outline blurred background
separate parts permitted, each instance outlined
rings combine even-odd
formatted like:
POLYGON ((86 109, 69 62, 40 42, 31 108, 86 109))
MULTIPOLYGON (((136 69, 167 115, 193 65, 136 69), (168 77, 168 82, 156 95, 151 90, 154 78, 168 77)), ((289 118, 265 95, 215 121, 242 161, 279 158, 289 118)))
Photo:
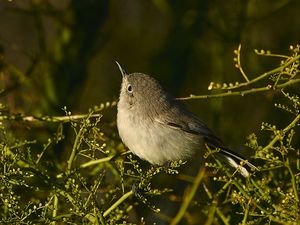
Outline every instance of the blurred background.
MULTIPOLYGON (((250 79, 280 65, 280 59, 255 55, 254 49, 264 49, 281 54, 290 54, 289 47, 300 43, 300 0, 229 0, 225 1, 215 0, 206 1, 202 0, 170 1, 162 0, 23 0, 0 0, 0 100, 6 104, 13 113, 19 113, 23 115, 48 116, 66 115, 62 109, 65 105, 74 114, 84 114, 96 105, 117 100, 122 77, 114 61, 118 61, 127 72, 142 72, 151 75, 159 80, 163 87, 176 97, 185 97, 191 94, 204 95, 217 92, 207 90, 210 82, 243 82, 243 78, 234 65, 234 50, 242 44, 241 57, 243 69, 250 79)), ((184 101, 187 107, 204 121, 210 127, 230 146, 246 155, 251 155, 244 146, 247 136, 254 132, 259 132, 262 121, 273 123, 282 128, 290 121, 290 117, 274 107, 274 102, 281 102, 282 95, 277 91, 242 96, 233 96, 222 98, 190 100, 184 101)), ((47 134, 52 133, 58 128, 39 124, 32 130, 27 123, 25 127, 10 126, 13 133, 26 131, 27 136, 47 138, 47 134)), ((116 106, 111 110, 103 111, 104 115, 100 124, 106 123, 113 137, 118 139, 115 120, 116 116, 116 106)), ((299 84, 288 88, 289 92, 299 93, 299 84)), ((65 144, 55 146, 57 152, 64 148, 65 144)), ((267 85, 267 80, 257 85, 267 85)))
MULTIPOLYGON (((73 113, 85 113, 88 109, 103 102, 117 100, 120 88, 121 76, 115 63, 116 59, 129 72, 141 72, 149 74, 158 79, 164 87, 176 97, 184 97, 190 94, 209 94, 207 88, 210 82, 228 82, 243 81, 242 76, 234 66, 233 51, 242 43, 242 64, 247 75, 252 78, 278 65, 279 59, 257 56, 253 49, 266 49, 276 53, 287 54, 290 45, 299 44, 299 0, 258 1, 254 0, 208 1, 195 0, 179 1, 154 0, 150 1, 124 0, 78 0, 74 1, 60 0, 32 0, 14 1, 0 0, 0 43, 1 65, 1 100, 6 102, 12 112, 28 115, 63 115, 61 108, 66 105, 73 113)), ((188 108, 203 119, 227 144, 242 151, 246 136, 259 129, 261 122, 276 120, 285 124, 285 120, 278 120, 279 113, 274 111, 274 93, 221 98, 184 101, 188 108)), ((111 122, 115 121, 116 109, 104 116, 104 120, 111 122)))
MULTIPOLYGON (((1 73, 1 100, 6 102, 13 112, 29 115, 63 115, 61 107, 66 106, 74 113, 85 113, 88 109, 103 102, 117 100, 120 88, 121 76, 115 63, 116 59, 129 72, 141 72, 149 74, 158 79, 164 87, 176 97, 184 97, 190 94, 209 94, 207 88, 210 82, 228 82, 243 81, 242 77, 234 66, 233 51, 242 43, 242 64, 247 75, 252 78, 278 65, 279 59, 257 56, 253 49, 264 49, 283 54, 288 53, 289 46, 299 43, 299 0, 267 0, 263 1, 251 0, 210 1, 194 0, 180 1, 154 0, 150 1, 132 0, 73 0, 28 0, 18 1, 0 0, 0 39, 1 73)), ((275 93, 255 94, 249 96, 185 101, 187 107, 202 118, 228 144, 237 148, 242 148, 246 136, 260 127, 260 122, 281 116, 274 113, 273 102, 275 93), (233 129, 238 123, 239 129, 233 129)), ((105 114, 105 120, 114 122, 116 111, 105 114)))

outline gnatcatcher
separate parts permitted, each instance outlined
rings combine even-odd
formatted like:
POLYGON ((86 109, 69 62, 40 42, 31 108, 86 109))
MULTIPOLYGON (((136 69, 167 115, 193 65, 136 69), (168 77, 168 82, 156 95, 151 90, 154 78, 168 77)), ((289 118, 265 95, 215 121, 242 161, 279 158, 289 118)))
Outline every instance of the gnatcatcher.
POLYGON ((118 62, 116 62, 123 76, 118 106, 117 121, 117 125, 120 137, 126 146, 137 156, 153 164, 162 165, 172 161, 182 160, 186 160, 192 157, 196 151, 201 151, 204 143, 211 149, 219 149, 218 155, 236 169, 245 177, 249 176, 249 172, 244 165, 256 170, 255 166, 227 148, 223 143, 201 120, 187 110, 175 99, 163 89, 156 79, 142 73, 137 73, 127 74, 122 68, 118 62))

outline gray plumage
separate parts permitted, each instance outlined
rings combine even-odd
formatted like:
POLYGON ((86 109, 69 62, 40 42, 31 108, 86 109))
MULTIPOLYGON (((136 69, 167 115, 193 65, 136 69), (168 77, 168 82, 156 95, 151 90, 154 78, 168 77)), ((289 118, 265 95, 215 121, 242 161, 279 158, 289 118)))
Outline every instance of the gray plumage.
MULTIPOLYGON (((203 151, 203 143, 205 143, 211 148, 220 148, 219 154, 232 166, 239 170, 243 176, 249 176, 248 172, 244 167, 240 166, 240 161, 245 160, 228 149, 218 137, 197 117, 188 111, 175 99, 167 93, 155 79, 147 75, 140 73, 127 74, 117 62, 123 77, 118 105, 117 124, 120 137, 126 146, 135 154, 139 157, 153 164, 162 165, 174 160, 186 160, 192 157, 196 151, 203 151)), ((250 162, 245 163, 252 168, 256 168, 250 162)))

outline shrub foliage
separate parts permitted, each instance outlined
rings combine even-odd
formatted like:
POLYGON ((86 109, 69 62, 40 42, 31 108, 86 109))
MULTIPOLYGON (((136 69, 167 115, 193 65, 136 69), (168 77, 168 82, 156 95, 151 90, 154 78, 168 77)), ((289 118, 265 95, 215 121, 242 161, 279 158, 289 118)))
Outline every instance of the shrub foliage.
POLYGON ((242 178, 237 171, 232 171, 213 157, 209 149, 206 153, 206 169, 201 168, 196 177, 185 178, 188 184, 187 191, 180 197, 171 188, 163 187, 157 188, 152 181, 163 174, 178 179, 178 170, 184 163, 186 167, 189 162, 172 162, 168 167, 156 167, 145 165, 126 150, 117 137, 115 125, 103 123, 102 111, 116 106, 116 102, 110 102, 96 106, 84 115, 74 115, 65 107, 61 110, 66 115, 57 117, 47 116, 40 117, 15 114, 4 103, 0 105, 0 224, 146 224, 144 216, 137 212, 139 207, 144 207, 159 215, 160 220, 172 224, 178 224, 181 220, 187 224, 300 224, 300 152, 299 143, 300 107, 299 90, 293 87, 299 88, 299 46, 290 46, 290 55, 274 54, 268 51, 255 51, 259 55, 280 58, 280 64, 275 68, 251 79, 247 76, 242 67, 240 57, 241 45, 235 52, 234 61, 245 82, 222 83, 211 82, 208 89, 218 91, 208 95, 187 97, 183 99, 234 96, 238 95, 272 93, 278 92, 278 99, 274 109, 283 111, 290 122, 281 128, 280 121, 262 121, 261 130, 247 136, 247 146, 253 153, 253 159, 259 170, 253 172, 249 178, 242 178), (153 199, 167 197, 169 201, 179 201, 179 207, 173 218, 163 215, 153 199), (32 137, 29 132, 47 127, 54 132, 50 134, 32 137), (60 149, 65 149, 67 153, 61 154, 60 149), (210 189, 212 182, 216 188, 210 189))

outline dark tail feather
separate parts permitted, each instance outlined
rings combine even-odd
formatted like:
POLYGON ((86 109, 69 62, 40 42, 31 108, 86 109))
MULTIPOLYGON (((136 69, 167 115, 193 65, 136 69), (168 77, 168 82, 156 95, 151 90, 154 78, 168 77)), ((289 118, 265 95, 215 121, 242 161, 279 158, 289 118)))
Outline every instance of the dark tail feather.
POLYGON ((220 159, 224 161, 237 170, 245 177, 249 177, 250 174, 249 173, 250 170, 254 170, 256 171, 258 170, 257 167, 241 156, 238 155, 238 154, 223 146, 222 144, 218 143, 221 140, 217 139, 217 144, 215 139, 213 144, 211 141, 211 139, 206 139, 206 144, 207 144, 209 148, 216 149, 216 148, 220 149, 217 153, 220 159))

